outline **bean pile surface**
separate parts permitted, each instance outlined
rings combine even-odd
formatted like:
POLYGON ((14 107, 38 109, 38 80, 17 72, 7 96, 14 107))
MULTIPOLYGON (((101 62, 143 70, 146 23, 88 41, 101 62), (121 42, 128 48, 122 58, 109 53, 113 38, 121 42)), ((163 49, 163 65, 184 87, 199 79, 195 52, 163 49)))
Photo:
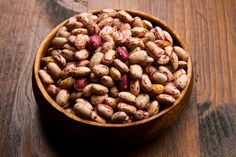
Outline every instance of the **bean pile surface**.
POLYGON ((139 17, 133 17, 124 10, 116 11, 112 9, 105 9, 95 16, 91 13, 85 12, 70 18, 65 26, 59 29, 55 37, 53 38, 45 56, 41 60, 41 68, 39 71, 39 75, 48 93, 55 101, 59 105, 72 114, 74 114, 81 118, 103 123, 129 123, 147 118, 156 114, 161 110, 173 104, 180 95, 181 91, 185 88, 188 80, 187 75, 187 62, 189 58, 189 54, 182 48, 175 45, 172 37, 168 32, 146 20, 139 17))

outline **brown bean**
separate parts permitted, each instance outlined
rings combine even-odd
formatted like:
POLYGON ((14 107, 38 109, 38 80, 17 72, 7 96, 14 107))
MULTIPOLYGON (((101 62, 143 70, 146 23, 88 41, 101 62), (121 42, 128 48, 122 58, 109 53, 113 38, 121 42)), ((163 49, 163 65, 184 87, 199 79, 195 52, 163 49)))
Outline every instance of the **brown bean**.
POLYGON ((92 94, 92 84, 89 84, 85 86, 82 91, 83 96, 88 97, 90 97, 92 94))
POLYGON ((154 115, 158 113, 160 109, 160 105, 159 105, 158 101, 154 100, 156 101, 152 101, 150 104, 148 108, 148 112, 150 116, 154 115))
POLYGON ((109 92, 109 94, 113 97, 117 98, 119 93, 119 92, 116 86, 115 86, 111 88, 109 92))
POLYGON ((149 95, 147 94, 139 94, 136 98, 136 102, 135 106, 139 109, 144 109, 148 103, 149 101, 149 95))
POLYGON ((75 60, 75 55, 74 51, 66 49, 63 49, 61 52, 61 54, 66 60, 73 61, 75 60))
POLYGON ((101 48, 101 52, 104 53, 108 51, 108 50, 112 50, 114 47, 114 43, 110 42, 105 42, 102 46, 101 48))
POLYGON ((86 49, 82 49, 78 51, 77 51, 74 53, 75 59, 80 60, 85 60, 89 57, 89 53, 86 49))
POLYGON ((82 96, 82 92, 77 92, 75 91, 71 93, 69 100, 73 102, 77 99, 81 98, 82 96))
POLYGON ((61 107, 65 108, 69 106, 69 99, 70 95, 68 91, 64 89, 61 89, 58 93, 55 98, 56 103, 60 105, 61 107))
POLYGON ((157 96, 157 100, 161 103, 163 104, 170 105, 174 103, 175 102, 175 98, 174 97, 167 94, 161 94, 157 96))
POLYGON ((112 79, 116 80, 120 80, 121 76, 121 74, 119 70, 114 67, 112 67, 111 66, 110 71, 109 73, 112 78, 112 79))
POLYGON ((174 46, 173 49, 174 51, 180 59, 185 60, 183 61, 188 61, 189 55, 187 51, 186 51, 182 48, 178 46, 174 46))
POLYGON ((144 72, 149 75, 153 72, 158 70, 156 68, 156 67, 150 65, 150 66, 145 67, 145 68, 144 72))
POLYGON ((161 84, 152 84, 152 92, 157 95, 162 94, 164 91, 164 86, 161 84))
POLYGON ((86 67, 76 67, 72 69, 72 76, 77 77, 79 77, 88 76, 91 72, 90 68, 86 67))
POLYGON ((130 92, 134 95, 136 96, 139 95, 140 91, 140 85, 139 80, 132 80, 130 84, 130 92))
POLYGON ((78 49, 80 49, 80 50, 85 48, 87 45, 89 41, 89 37, 86 35, 81 34, 77 35, 77 36, 74 42, 74 46, 78 49))
POLYGON ((119 112, 114 113, 112 117, 111 118, 112 122, 116 123, 120 123, 125 121, 128 117, 128 116, 125 112, 121 111, 117 111, 119 112))
POLYGON ((75 83, 75 79, 73 77, 69 77, 65 79, 60 82, 59 87, 63 89, 68 89, 72 87, 73 87, 74 83, 75 83))
POLYGON ((137 64, 134 64, 130 66, 130 74, 133 79, 140 79, 142 77, 143 71, 142 67, 141 66, 137 64))
POLYGON ((148 118, 149 117, 149 113, 145 111, 141 110, 138 110, 134 112, 132 118, 135 122, 136 121, 148 118))
POLYGON ((113 18, 112 17, 109 17, 105 18, 98 23, 98 26, 101 28, 105 26, 112 26, 113 22, 113 18))
POLYGON ((67 43, 67 39, 63 37, 54 37, 52 41, 51 40, 51 44, 55 47, 59 48, 63 46, 63 45, 67 43))
POLYGON ((131 50, 132 50, 138 47, 144 48, 145 47, 143 42, 142 39, 135 37, 130 37, 126 40, 125 44, 127 47, 128 48, 131 50))
POLYGON ((101 79, 101 83, 106 86, 109 87, 113 87, 114 86, 114 82, 112 78, 109 76, 103 76, 101 79))
POLYGON ((96 105, 104 102, 104 100, 109 96, 106 94, 102 95, 92 95, 90 101, 93 105, 96 105))
POLYGON ((102 62, 107 65, 111 64, 114 60, 115 59, 116 51, 112 50, 108 50, 104 55, 102 62))
POLYGON ((188 78, 186 74, 182 74, 181 76, 175 79, 174 83, 176 87, 180 89, 185 89, 183 88, 187 85, 188 79, 188 78))
POLYGON ((48 84, 53 84, 54 82, 51 76, 44 70, 39 70, 39 75, 43 83, 47 84, 50 85, 48 84))
POLYGON ((145 61, 145 58, 148 57, 147 52, 143 50, 139 50, 135 51, 129 54, 129 59, 130 63, 136 64, 140 64, 145 61))
POLYGON ((66 60, 61 54, 57 54, 57 55, 52 56, 54 60, 57 64, 59 66, 62 68, 64 68, 66 65, 66 60))
POLYGON ((40 63, 41 61, 42 65, 46 65, 51 62, 54 62, 53 58, 51 57, 53 56, 49 56, 41 58, 40 63))
POLYGON ((113 108, 113 109, 116 108, 117 104, 117 99, 111 97, 107 97, 106 99, 105 97, 104 103, 109 106, 113 108))
POLYGON ((119 104, 118 102, 117 109, 118 111, 122 111, 129 115, 134 113, 136 111, 136 107, 128 104, 126 103, 120 102, 119 104))
POLYGON ((164 90, 164 92, 176 98, 178 98, 180 95, 180 91, 175 87, 173 83, 167 83, 169 84, 165 85, 164 90))
POLYGON ((151 73, 150 78, 151 76, 151 80, 155 83, 159 83, 164 85, 165 84, 168 82, 168 77, 164 74, 158 71, 153 71, 155 72, 151 73))
POLYGON ((96 106, 96 110, 98 114, 105 118, 110 118, 113 114, 113 109, 109 106, 105 104, 99 104, 96 106))
POLYGON ((92 91, 94 94, 101 95, 108 93, 108 88, 105 86, 98 84, 93 84, 92 87, 92 91))
POLYGON ((94 54, 90 60, 89 67, 92 68, 96 65, 101 63, 104 56, 104 54, 99 52, 98 52, 94 54))
POLYGON ((87 119, 89 119, 91 115, 92 111, 91 109, 86 106, 82 103, 76 103, 73 108, 74 111, 77 116, 87 119))
POLYGON ((106 123, 106 120, 101 117, 94 111, 92 111, 90 117, 92 120, 100 123, 106 123))
POLYGON ((120 100, 131 104, 135 104, 136 102, 135 98, 136 100, 136 96, 129 92, 120 92, 119 95, 118 94, 120 100))
POLYGON ((117 16, 119 18, 123 21, 129 23, 131 23, 133 20, 133 18, 130 14, 123 10, 119 10, 121 11, 118 11, 117 16))
POLYGON ((157 46, 154 42, 150 41, 146 43, 146 48, 149 55, 154 58, 157 59, 162 55, 164 54, 164 50, 157 46))
POLYGON ((78 100, 77 98, 75 102, 77 103, 81 103, 85 106, 91 110, 93 110, 93 106, 90 104, 91 103, 86 100, 81 98, 78 98, 78 100))
POLYGON ((159 66, 158 70, 162 73, 166 75, 168 79, 168 81, 172 81, 173 79, 173 74, 172 73, 167 67, 163 66, 159 66))
POLYGON ((132 35, 132 36, 137 37, 141 37, 145 36, 145 35, 148 31, 148 30, 142 27, 134 27, 131 29, 132 35))
POLYGON ((48 89, 46 89, 48 93, 50 96, 54 96, 57 95, 60 89, 56 86, 52 84, 51 84, 46 88, 48 89))
POLYGON ((119 59, 115 59, 114 62, 115 67, 120 70, 120 71, 124 73, 128 73, 129 71, 129 69, 127 65, 120 60, 119 59))
POLYGON ((82 60, 78 62, 77 62, 76 66, 79 67, 88 67, 90 63, 89 60, 82 60))
POLYGON ((152 90, 152 84, 148 76, 149 75, 143 74, 140 81, 141 86, 144 91, 149 92, 152 90))
POLYGON ((62 71, 59 66, 55 63, 53 62, 51 62, 47 64, 47 71, 53 78, 58 79, 60 76, 62 71))
POLYGON ((92 72, 97 76, 103 76, 108 75, 109 71, 109 68, 105 65, 101 64, 97 64, 99 65, 95 65, 92 69, 92 72))

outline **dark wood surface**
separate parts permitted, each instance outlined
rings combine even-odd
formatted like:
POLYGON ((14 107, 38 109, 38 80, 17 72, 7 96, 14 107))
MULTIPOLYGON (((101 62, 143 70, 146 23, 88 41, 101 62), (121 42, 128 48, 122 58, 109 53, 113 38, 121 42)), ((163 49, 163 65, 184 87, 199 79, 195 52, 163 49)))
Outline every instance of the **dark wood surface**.
POLYGON ((223 156, 230 157, 236 156, 236 96, 235 92, 236 86, 236 46, 236 0, 134 0, 130 1, 118 0, 108 1, 110 0, 23 0, 19 1, 13 0, 0 0, 0 90, 0 157, 31 156, 45 157, 62 156, 87 156, 96 154, 106 156, 132 156, 145 157, 160 156, 158 157, 175 156, 183 157, 194 156, 223 156), (195 82, 191 98, 181 117, 176 123, 157 139, 153 140, 152 142, 130 148, 122 149, 109 149, 104 146, 98 148, 93 145, 94 141, 85 147, 81 145, 80 141, 70 142, 46 124, 48 120, 43 119, 38 108, 33 91, 32 74, 34 58, 40 43, 50 30, 65 19, 77 13, 98 8, 123 8, 140 10, 154 15, 167 22, 182 38, 185 42, 192 56, 194 64, 195 82))

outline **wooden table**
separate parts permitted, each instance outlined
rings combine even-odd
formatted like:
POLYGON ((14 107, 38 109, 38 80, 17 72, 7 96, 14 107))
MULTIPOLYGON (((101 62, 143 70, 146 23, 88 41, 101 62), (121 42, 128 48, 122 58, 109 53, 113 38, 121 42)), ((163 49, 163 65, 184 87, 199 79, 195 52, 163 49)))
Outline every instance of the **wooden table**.
POLYGON ((28 0, 23 0, 19 1, 13 0, 0 0, 0 74, 0 157, 31 156, 47 157, 58 156, 88 156, 96 153, 103 156, 125 156, 146 157, 156 156, 160 157, 173 156, 185 157, 200 156, 216 156, 223 157, 236 156, 236 80, 236 46, 236 36, 235 32, 236 24, 236 0, 134 0, 130 1, 118 0, 28 0), (113 152, 107 150, 105 146, 99 150, 93 147, 92 142, 90 147, 86 148, 77 147, 67 143, 63 139, 52 136, 44 125, 32 90, 32 69, 35 56, 40 43, 50 30, 63 20, 77 13, 96 8, 124 8, 140 10, 154 15, 167 22, 182 38, 185 42, 193 58, 194 64, 195 81, 194 88, 191 99, 182 116, 175 124, 157 139, 149 143, 122 151, 118 148, 113 152))

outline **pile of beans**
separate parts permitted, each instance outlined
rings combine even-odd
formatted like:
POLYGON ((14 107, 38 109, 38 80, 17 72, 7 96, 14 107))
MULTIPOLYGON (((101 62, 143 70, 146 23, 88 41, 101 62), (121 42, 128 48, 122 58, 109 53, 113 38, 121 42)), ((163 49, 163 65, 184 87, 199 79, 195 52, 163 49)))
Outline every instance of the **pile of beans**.
POLYGON ((144 119, 157 114, 160 110, 173 104, 180 95, 187 83, 187 62, 189 58, 189 54, 183 48, 174 45, 173 39, 168 32, 146 20, 139 17, 133 17, 124 10, 117 11, 112 9, 105 9, 96 15, 86 12, 70 18, 64 27, 60 28, 51 42, 46 54, 41 60, 41 68, 39 71, 39 75, 48 93, 55 101, 59 105, 69 112, 76 115, 81 118, 103 123, 128 123, 144 119))

